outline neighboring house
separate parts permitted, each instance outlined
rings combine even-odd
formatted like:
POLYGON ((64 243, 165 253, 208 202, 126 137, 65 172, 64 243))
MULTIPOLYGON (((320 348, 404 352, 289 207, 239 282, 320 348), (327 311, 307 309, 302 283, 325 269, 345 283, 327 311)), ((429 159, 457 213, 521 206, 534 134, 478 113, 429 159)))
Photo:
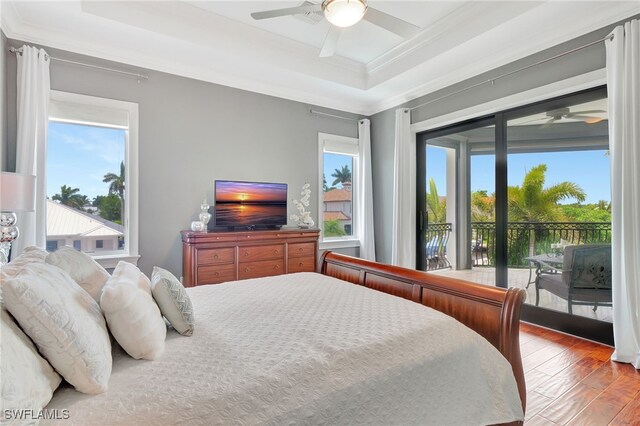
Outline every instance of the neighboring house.
POLYGON ((99 217, 47 199, 47 239, 46 246, 48 251, 52 251, 64 245, 71 246, 83 252, 94 253, 114 251, 119 249, 119 241, 124 235, 122 226, 99 217))
POLYGON ((347 234, 350 235, 352 226, 352 195, 353 197, 351 182, 344 182, 342 188, 331 189, 331 190, 325 192, 323 198, 324 203, 323 216, 325 222, 327 221, 338 220, 347 234))

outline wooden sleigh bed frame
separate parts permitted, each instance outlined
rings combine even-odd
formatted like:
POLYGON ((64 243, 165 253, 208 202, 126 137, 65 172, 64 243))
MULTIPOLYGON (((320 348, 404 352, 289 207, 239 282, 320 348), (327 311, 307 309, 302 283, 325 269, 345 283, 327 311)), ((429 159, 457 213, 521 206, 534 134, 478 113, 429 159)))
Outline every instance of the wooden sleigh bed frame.
POLYGON ((527 293, 522 289, 511 288, 507 289, 476 284, 465 281, 414 270, 368 261, 327 251, 321 257, 318 269, 319 273, 410 300, 440 311, 456 319, 488 340, 510 362, 518 387, 519 394, 524 412, 526 404, 526 388, 519 343, 520 310, 527 293))

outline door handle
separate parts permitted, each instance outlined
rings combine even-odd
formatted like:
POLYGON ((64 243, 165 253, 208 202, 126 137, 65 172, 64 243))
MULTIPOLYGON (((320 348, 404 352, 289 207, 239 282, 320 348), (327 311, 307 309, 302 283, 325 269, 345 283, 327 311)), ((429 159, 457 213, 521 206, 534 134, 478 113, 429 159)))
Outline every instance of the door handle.
POLYGON ((419 229, 421 232, 424 228, 424 218, 425 214, 423 211, 419 211, 419 229))

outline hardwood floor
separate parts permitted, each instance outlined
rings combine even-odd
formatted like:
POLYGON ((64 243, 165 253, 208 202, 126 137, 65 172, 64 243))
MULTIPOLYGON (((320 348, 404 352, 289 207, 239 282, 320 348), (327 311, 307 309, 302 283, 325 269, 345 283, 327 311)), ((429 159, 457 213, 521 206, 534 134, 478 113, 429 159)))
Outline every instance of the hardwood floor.
POLYGON ((522 356, 527 386, 527 407, 524 426, 585 425, 640 425, 640 372, 628 364, 620 364, 609 360, 614 348, 527 324, 522 322, 520 335, 522 356))

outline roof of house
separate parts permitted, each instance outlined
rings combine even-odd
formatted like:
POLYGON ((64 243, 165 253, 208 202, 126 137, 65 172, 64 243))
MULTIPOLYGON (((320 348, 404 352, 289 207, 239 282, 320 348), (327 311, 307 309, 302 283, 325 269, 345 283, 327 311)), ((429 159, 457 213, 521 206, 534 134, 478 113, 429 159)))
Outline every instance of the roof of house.
POLYGON ((346 201, 352 201, 352 197, 353 195, 352 191, 349 191, 345 189, 341 188, 342 189, 332 189, 323 193, 323 202, 346 201))
POLYGON ((47 200, 47 236, 70 236, 100 238, 115 237, 119 237, 124 235, 124 230, 123 226, 65 205, 55 202, 51 200, 47 200))
POLYGON ((342 212, 340 211, 324 211, 323 214, 324 221, 337 220, 351 220, 351 218, 342 212))

